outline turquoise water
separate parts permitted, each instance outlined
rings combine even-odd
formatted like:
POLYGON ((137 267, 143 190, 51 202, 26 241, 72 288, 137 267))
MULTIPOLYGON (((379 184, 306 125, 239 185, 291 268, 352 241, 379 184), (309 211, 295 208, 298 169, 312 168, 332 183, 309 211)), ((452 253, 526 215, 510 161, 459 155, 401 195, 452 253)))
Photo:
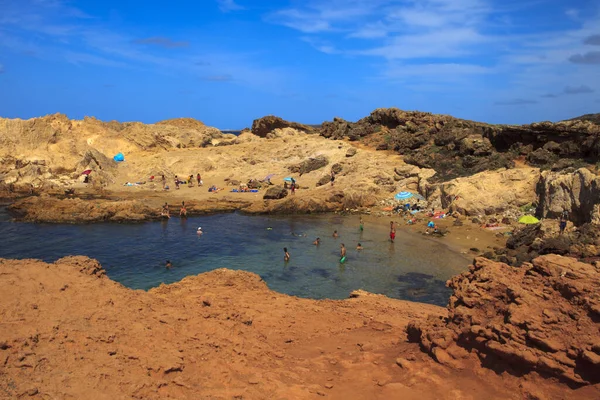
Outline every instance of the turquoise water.
POLYGON ((298 216, 288 217, 246 216, 235 213, 190 218, 186 220, 174 218, 168 221, 137 224, 100 224, 78 225, 32 224, 10 222, 5 210, 0 210, 0 258, 38 258, 49 262, 67 255, 85 255, 99 260, 110 278, 131 288, 148 289, 163 283, 176 282, 189 275, 193 275, 219 268, 251 271, 260 275, 273 290, 302 297, 320 299, 325 298, 336 299, 347 298, 351 290, 362 289, 396 298, 442 305, 446 305, 450 294, 444 283, 450 277, 467 269, 468 260, 436 242, 421 236, 399 231, 394 244, 389 243, 387 228, 377 228, 366 223, 363 233, 358 228, 358 217, 324 216, 298 216), (341 242, 347 246, 347 261, 343 264, 338 263, 341 242), (283 247, 287 247, 291 257, 289 262, 283 262, 283 247), (311 245, 316 237, 321 237, 321 246, 311 245), (174 267, 169 270, 165 268, 165 260, 170 260, 174 267), (205 234, 199 237, 195 231, 201 225, 205 234), (358 241, 362 243, 364 250, 355 250, 358 241), (341 236, 335 239, 331 236, 335 229, 341 236))

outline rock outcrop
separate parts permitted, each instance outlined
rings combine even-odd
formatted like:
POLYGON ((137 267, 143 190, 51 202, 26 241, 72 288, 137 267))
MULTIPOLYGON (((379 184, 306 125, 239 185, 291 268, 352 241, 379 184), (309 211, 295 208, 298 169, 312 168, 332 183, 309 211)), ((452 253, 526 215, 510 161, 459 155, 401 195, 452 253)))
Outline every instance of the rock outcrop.
POLYGON ((448 208, 453 211, 457 211, 464 215, 473 216, 498 214, 508 209, 520 207, 524 205, 533 203, 537 200, 536 189, 540 174, 538 169, 532 168, 521 168, 515 169, 483 172, 469 177, 457 178, 439 185, 439 191, 443 208, 448 208))
POLYGON ((536 371, 545 376, 553 376, 574 385, 596 384, 600 382, 600 343, 598 332, 600 325, 600 277, 598 267, 554 254, 534 259, 531 264, 524 264, 518 268, 480 258, 476 259, 468 272, 450 279, 447 285, 453 289, 448 308, 449 314, 448 318, 431 317, 426 323, 416 322, 409 324, 407 331, 410 340, 419 342, 422 348, 440 362, 455 367, 469 354, 464 350, 476 353, 484 365, 497 371, 509 371, 515 374, 536 371))
POLYGON ((363 143, 379 150, 392 150, 404 155, 406 162, 423 168, 433 168, 438 172, 436 179, 443 180, 472 175, 482 171, 514 167, 514 159, 520 156, 527 156, 526 160, 533 166, 557 169, 600 161, 600 126, 588 121, 565 121, 557 123, 544 122, 518 126, 494 125, 458 119, 447 115, 439 115, 423 112, 408 112, 393 108, 375 110, 368 116, 354 123, 337 118, 322 124, 321 135, 327 138, 338 139, 346 138, 352 141, 360 139, 363 143))
POLYGON ((288 194, 288 190, 281 186, 274 186, 270 188, 269 188, 265 194, 264 193, 263 199, 268 200, 274 200, 281 199, 287 196, 288 194))
POLYGON ((289 171, 293 173, 297 173, 301 176, 306 173, 317 170, 326 166, 330 163, 327 157, 322 155, 318 155, 320 156, 312 157, 297 164, 292 165, 288 167, 289 171))
POLYGON ((314 128, 310 127, 310 126, 284 120, 282 118, 270 115, 254 120, 252 126, 251 130, 254 135, 265 138, 268 134, 277 129, 291 128, 295 130, 300 131, 307 133, 313 133, 315 132, 314 128))
POLYGON ((61 199, 47 196, 30 197, 19 200, 9 206, 9 212, 18 217, 20 221, 31 222, 72 223, 101 222, 130 222, 151 220, 160 218, 159 211, 151 208, 139 201, 133 200, 118 201, 92 200, 76 198, 61 199))
POLYGON ((537 186, 539 201, 537 211, 538 216, 546 218, 558 218, 563 211, 567 211, 571 220, 578 225, 589 222, 600 222, 600 215, 599 211, 600 201, 600 177, 587 169, 582 168, 574 172, 570 171, 546 171, 542 172, 540 181, 537 186))

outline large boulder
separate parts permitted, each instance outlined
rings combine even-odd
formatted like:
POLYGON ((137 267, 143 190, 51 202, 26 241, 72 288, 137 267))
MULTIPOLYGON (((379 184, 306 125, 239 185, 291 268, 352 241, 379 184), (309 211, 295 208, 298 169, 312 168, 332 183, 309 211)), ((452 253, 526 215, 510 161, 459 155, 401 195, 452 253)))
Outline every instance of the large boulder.
POLYGON ((533 203, 537 200, 536 187, 540 174, 538 169, 532 168, 521 168, 508 170, 486 171, 469 177, 457 178, 440 185, 442 206, 446 208, 451 208, 463 214, 471 216, 497 214, 509 209, 533 203))
POLYGON ((295 173, 302 175, 321 168, 329 164, 329 161, 327 157, 323 155, 318 155, 320 156, 312 157, 297 164, 289 166, 288 168, 290 172, 295 173))
POLYGON ((263 199, 280 199, 285 198, 288 194, 288 190, 281 186, 277 185, 277 186, 272 187, 267 190, 263 197, 263 199))
POLYGON ((476 258, 469 271, 453 278, 447 284, 453 291, 448 307, 449 317, 443 320, 436 316, 424 322, 411 322, 408 327, 409 340, 419 342, 422 348, 438 361, 450 366, 460 363, 460 358, 469 356, 465 349, 476 353, 486 366, 518 375, 532 371, 572 384, 580 385, 600 383, 600 341, 598 337, 598 322, 600 318, 600 275, 597 267, 579 262, 575 259, 556 255, 548 255, 537 258, 516 268, 482 258, 476 258), (445 356, 440 360, 440 354, 445 356))
POLYGON ((291 128, 308 133, 313 133, 315 129, 309 126, 292 122, 287 121, 279 117, 274 116, 270 115, 254 120, 251 129, 252 133, 260 137, 265 138, 270 133, 276 129, 291 128))
POLYGON ((545 171, 541 173, 541 178, 537 187, 539 199, 537 211, 538 216, 542 217, 557 218, 564 211, 568 212, 571 220, 577 224, 581 224, 592 221, 598 218, 598 205, 600 202, 600 177, 587 169, 583 168, 573 172, 561 171, 557 172, 549 171, 545 171))

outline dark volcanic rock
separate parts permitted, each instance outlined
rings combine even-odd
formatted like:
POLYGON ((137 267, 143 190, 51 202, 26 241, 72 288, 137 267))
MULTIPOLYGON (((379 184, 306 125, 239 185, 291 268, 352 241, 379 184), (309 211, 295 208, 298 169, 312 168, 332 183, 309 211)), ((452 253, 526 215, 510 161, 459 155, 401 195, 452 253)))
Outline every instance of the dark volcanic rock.
POLYGON ((286 189, 281 186, 276 186, 269 188, 263 197, 263 199, 280 199, 285 198, 288 194, 288 190, 286 189))
POLYGON ((269 133, 276 129, 288 128, 292 128, 298 130, 308 133, 312 133, 315 131, 312 127, 305 125, 287 121, 279 117, 273 116, 267 116, 254 120, 251 129, 252 133, 260 137, 266 137, 268 133, 269 133))

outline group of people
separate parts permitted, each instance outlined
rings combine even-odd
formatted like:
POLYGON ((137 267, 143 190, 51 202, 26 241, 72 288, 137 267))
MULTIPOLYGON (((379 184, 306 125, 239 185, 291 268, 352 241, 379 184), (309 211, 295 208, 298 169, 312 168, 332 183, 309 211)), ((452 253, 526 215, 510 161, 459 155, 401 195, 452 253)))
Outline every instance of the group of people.
MULTIPOLYGON (((340 243, 340 261, 341 263, 345 262, 347 253, 346 248, 344 243, 340 243)), ((286 246, 283 248, 284 254, 284 261, 289 261, 291 257, 286 246)), ((364 218, 360 217, 359 228, 361 232, 364 230, 364 224, 363 219, 364 218)), ((313 245, 318 246, 321 244, 321 240, 319 236, 314 240, 313 245)), ((357 251, 363 250, 363 245, 359 242, 356 247, 357 251)), ((332 237, 337 239, 339 236, 338 231, 334 230, 332 237)), ((395 236, 395 227, 394 229, 394 238, 395 236)), ((393 224, 393 221, 390 223, 393 224)))
MULTIPOLYGON (((163 191, 164 190, 168 190, 170 188, 167 184, 166 178, 164 174, 162 174, 161 178, 163 191)), ((186 182, 179 179, 179 178, 176 174, 174 180, 176 190, 177 189, 179 189, 181 184, 186 182)), ((192 174, 188 177, 187 181, 188 187, 193 187, 194 183, 194 175, 192 174)), ((196 177, 197 185, 198 187, 203 186, 203 182, 200 173, 197 173, 196 177)))

